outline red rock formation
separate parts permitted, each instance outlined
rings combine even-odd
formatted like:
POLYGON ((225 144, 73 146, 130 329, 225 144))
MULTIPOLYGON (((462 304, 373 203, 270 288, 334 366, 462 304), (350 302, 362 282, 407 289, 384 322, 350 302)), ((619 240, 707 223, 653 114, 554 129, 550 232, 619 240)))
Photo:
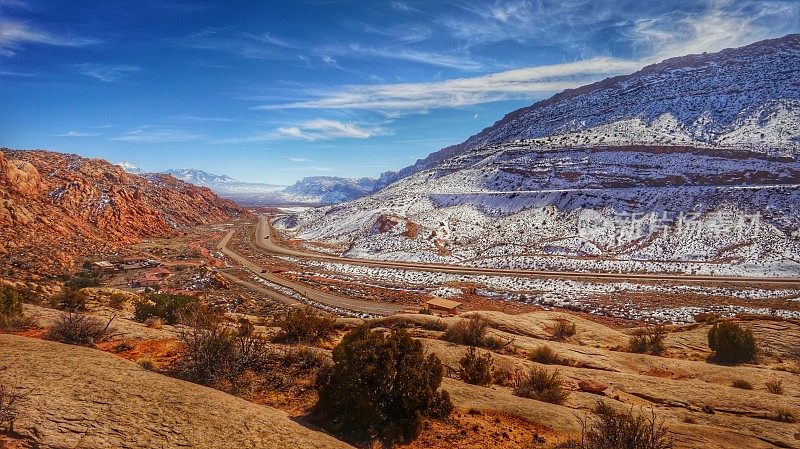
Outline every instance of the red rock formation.
POLYGON ((114 250, 122 245, 137 242, 142 238, 165 237, 175 234, 179 227, 226 221, 246 215, 247 211, 228 200, 221 199, 208 189, 191 185, 167 175, 152 175, 142 176, 126 173, 122 168, 99 159, 88 159, 73 155, 41 151, 18 151, 0 148, 0 260, 0 270, 43 275, 60 273, 73 268, 78 258, 89 254, 114 250))

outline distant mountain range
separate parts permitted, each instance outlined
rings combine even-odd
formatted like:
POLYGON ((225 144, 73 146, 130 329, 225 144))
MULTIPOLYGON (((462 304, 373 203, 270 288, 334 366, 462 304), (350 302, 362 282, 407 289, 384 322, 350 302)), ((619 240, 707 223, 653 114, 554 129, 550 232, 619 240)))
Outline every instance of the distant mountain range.
MULTIPOLYGON (((261 183, 242 182, 226 175, 219 175, 210 173, 197 169, 171 169, 162 173, 171 175, 180 180, 199 186, 206 187, 223 197, 233 200, 242 205, 253 206, 299 204, 317 205, 324 204, 335 204, 359 198, 371 193, 378 184, 377 180, 370 178, 362 178, 356 179, 328 176, 307 177, 290 186, 261 183)), ((140 168, 128 162, 117 163, 127 172, 141 175, 145 174, 140 168)))
POLYGON ((398 172, 381 177, 386 187, 364 198, 334 206, 306 211, 277 223, 294 238, 323 241, 351 257, 408 260, 482 266, 574 270, 673 272, 725 274, 797 275, 800 266, 800 35, 790 35, 720 52, 673 58, 632 73, 567 91, 514 112, 460 144, 443 149, 398 172))

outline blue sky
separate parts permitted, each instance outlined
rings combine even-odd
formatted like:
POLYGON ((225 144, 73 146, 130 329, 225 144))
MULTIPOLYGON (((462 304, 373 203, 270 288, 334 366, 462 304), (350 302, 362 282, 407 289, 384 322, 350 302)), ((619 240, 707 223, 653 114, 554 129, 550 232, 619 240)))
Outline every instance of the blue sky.
POLYGON ((224 2, 208 0, 122 1, 0 0, 0 146, 24 149, 41 148, 134 163, 149 171, 191 167, 250 181, 288 184, 309 175, 376 176, 382 171, 399 169, 445 146, 458 143, 513 110, 562 90, 614 75, 628 73, 668 57, 732 47, 800 31, 799 1, 526 1, 383 1, 285 0, 224 2))

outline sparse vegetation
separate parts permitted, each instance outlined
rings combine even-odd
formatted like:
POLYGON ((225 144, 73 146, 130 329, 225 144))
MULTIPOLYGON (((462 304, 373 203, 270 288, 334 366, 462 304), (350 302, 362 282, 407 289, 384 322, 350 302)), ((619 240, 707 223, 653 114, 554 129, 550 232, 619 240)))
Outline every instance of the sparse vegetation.
POLYGON ((266 340, 241 327, 233 328, 226 326, 219 321, 210 324, 206 319, 195 323, 187 330, 181 333, 179 337, 185 348, 176 364, 177 374, 190 381, 232 392, 238 392, 247 388, 247 380, 244 375, 247 370, 260 370, 265 363, 268 355, 266 340))
POLYGON ((552 330, 552 339, 556 341, 565 341, 576 334, 576 325, 566 320, 563 319, 558 321, 555 326, 552 330))
POLYGON ((79 312, 63 312, 52 326, 48 329, 47 338, 54 341, 70 344, 91 346, 107 339, 112 332, 111 325, 116 316, 113 316, 106 322, 88 314, 79 312))
POLYGON ((644 413, 634 414, 632 409, 624 413, 615 412, 612 408, 604 403, 599 402, 595 410, 596 418, 583 425, 581 441, 572 443, 572 447, 580 449, 672 449, 674 444, 663 421, 658 419, 652 409, 649 415, 644 413))
POLYGON ((484 319, 479 316, 472 316, 467 319, 460 320, 449 326, 442 336, 443 340, 463 345, 480 347, 486 345, 485 336, 488 324, 484 319))
POLYGON ((68 288, 65 288, 57 294, 51 297, 49 302, 51 307, 59 310, 73 312, 82 312, 87 310, 87 306, 88 296, 80 290, 68 288))
POLYGON ((645 353, 658 356, 663 354, 665 350, 664 341, 667 333, 662 325, 658 324, 637 331, 630 339, 629 344, 629 351, 636 353, 645 353))
POLYGON ((129 301, 128 297, 124 294, 116 292, 111 294, 108 300, 109 306, 117 310, 121 310, 129 301))
POLYGON ((425 355, 421 342, 414 340, 405 330, 396 329, 387 334, 371 330, 366 326, 361 326, 344 336, 341 343, 333 350, 333 364, 320 370, 317 381, 319 399, 313 414, 318 421, 332 431, 358 441, 380 440, 387 444, 409 441, 415 438, 421 430, 425 416, 446 416, 453 410, 448 393, 438 390, 444 372, 441 363, 435 355, 425 355))
MULTIPOLYGON (((20 408, 27 399, 27 393, 19 389, 11 387, 0 382, 0 433, 11 433, 14 429, 14 423, 19 413, 20 408)), ((0 442, 0 447, 2 447, 2 442, 0 442)))
POLYGON ((100 279, 98 275, 89 271, 84 271, 82 272, 75 273, 65 279, 64 284, 65 289, 72 290, 78 290, 89 287, 95 287, 100 285, 100 279))
POLYGON ((732 382, 732 387, 747 390, 753 390, 753 385, 749 382, 747 380, 741 379, 737 379, 732 382))
POLYGON ((134 304, 134 320, 145 323, 149 318, 153 317, 160 318, 165 324, 175 324, 195 311, 199 304, 198 299, 187 296, 155 293, 146 295, 134 304))
POLYGON ((142 368, 149 371, 157 371, 158 369, 158 364, 153 359, 149 358, 141 358, 136 361, 137 364, 142 368))
POLYGON ((514 381, 514 394, 518 396, 545 402, 556 404, 563 404, 569 396, 569 391, 564 386, 559 371, 555 370, 551 372, 543 368, 535 367, 526 373, 518 373, 514 381))
POLYGON ((163 325, 163 322, 161 318, 155 316, 151 316, 146 319, 145 319, 143 324, 149 328, 157 329, 161 329, 163 325))
POLYGON ((782 380, 770 380, 766 384, 767 391, 773 394, 781 395, 784 394, 784 389, 782 380))
POLYGON ((328 340, 332 337, 336 327, 336 318, 323 316, 316 312, 310 307, 294 309, 276 321, 276 325, 281 328, 274 340, 275 342, 291 344, 300 343, 315 344, 323 341, 328 340))
POLYGON ((708 336, 709 347, 714 351, 713 361, 724 364, 737 364, 754 361, 757 355, 757 346, 755 338, 751 330, 743 328, 738 324, 728 321, 716 322, 709 331, 708 336))
POLYGON ((18 290, 8 286, 2 286, 0 289, 0 328, 23 328, 31 326, 35 320, 29 317, 24 314, 22 305, 24 301, 24 296, 18 290))
POLYGON ((788 423, 797 423, 798 419, 796 415, 792 412, 788 410, 784 409, 779 409, 774 416, 774 420, 779 422, 788 423))
POLYGON ((471 384, 484 386, 489 385, 492 381, 494 369, 494 362, 492 354, 487 352, 481 356, 474 346, 470 346, 466 353, 459 361, 458 375, 461 380, 467 383, 471 384))
POLYGON ((543 345, 534 349, 529 356, 530 360, 538 363, 550 365, 563 365, 567 366, 571 365, 570 360, 558 356, 555 351, 548 346, 543 345))

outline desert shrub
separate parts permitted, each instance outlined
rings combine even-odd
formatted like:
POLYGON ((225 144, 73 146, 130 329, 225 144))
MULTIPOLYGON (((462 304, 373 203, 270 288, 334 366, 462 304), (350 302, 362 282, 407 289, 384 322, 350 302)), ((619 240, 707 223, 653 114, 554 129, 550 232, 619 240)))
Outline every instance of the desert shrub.
POLYGON ((119 293, 112 293, 109 298, 108 301, 109 306, 117 310, 121 310, 128 302, 128 298, 125 294, 119 293))
POLYGON ((103 341, 107 339, 112 333, 111 324, 115 318, 114 315, 106 322, 100 319, 84 313, 76 312, 63 312, 52 326, 48 329, 47 338, 51 340, 69 344, 82 345, 90 346, 103 341))
POLYGON ((454 343, 471 346, 483 346, 485 343, 485 336, 488 324, 484 319, 478 316, 472 316, 467 319, 460 320, 449 326, 442 336, 442 339, 454 343))
POLYGON ((507 365, 501 365, 494 368, 493 379, 494 383, 504 386, 509 387, 513 386, 513 382, 515 373, 511 366, 507 365))
POLYGON ((141 358, 136 361, 137 364, 142 368, 149 371, 157 371, 158 369, 158 365, 153 359, 149 358, 141 358))
POLYGON ((552 331, 552 336, 553 340, 560 341, 565 341, 576 334, 576 325, 566 320, 559 320, 556 324, 552 331))
POLYGON ((199 306, 199 301, 195 298, 187 296, 156 293, 146 295, 135 303, 134 308, 134 320, 145 323, 148 318, 154 317, 159 318, 166 324, 175 324, 192 312, 199 306))
POLYGON ((458 375, 461 380, 469 384, 485 386, 492 382, 494 361, 491 353, 488 352, 482 355, 480 355, 474 346, 471 346, 463 357, 459 361, 458 375))
POLYGON ((661 355, 665 350, 664 341, 666 337, 666 331, 662 325, 654 325, 637 331, 631 338, 629 342, 629 351, 636 353, 645 353, 655 355, 661 355))
POLYGON ((12 433, 14 423, 19 413, 19 409, 27 399, 27 393, 19 389, 11 387, 5 384, 0 383, 0 432, 12 433))
POLYGON ((22 297, 16 289, 8 286, 0 287, 0 327, 14 327, 24 319, 22 304, 22 297))
POLYGON ((333 317, 322 316, 309 307, 304 308, 295 309, 276 320, 276 325, 281 328, 273 340, 277 342, 290 344, 301 343, 313 344, 330 339, 335 331, 336 325, 336 319, 333 317))
POLYGON ((771 380, 766 383, 766 387, 768 392, 775 394, 782 395, 784 392, 783 382, 780 380, 771 380))
POLYGON ((757 347, 755 338, 751 330, 743 328, 735 323, 726 321, 715 323, 710 329, 708 335, 708 340, 709 346, 714 352, 713 360, 719 363, 728 364, 736 364, 754 361, 757 355, 757 347))
POLYGON ((215 387, 228 391, 237 392, 245 388, 247 383, 244 374, 249 370, 260 371, 268 359, 267 342, 263 338, 240 328, 231 328, 219 322, 213 323, 202 320, 191 325, 189 329, 182 332, 179 337, 185 348, 176 363, 175 369, 180 376, 192 382, 215 387))
POLYGON ((281 359, 283 365, 295 367, 295 368, 306 371, 316 369, 326 365, 329 361, 324 355, 310 347, 302 346, 298 347, 293 347, 287 351, 285 353, 281 359))
POLYGON ((742 379, 737 379, 732 382, 732 387, 747 390, 753 390, 753 387, 751 383, 746 380, 742 379))
POLYGON ((448 394, 438 391, 443 375, 442 362, 434 355, 426 355, 420 342, 413 339, 405 330, 395 329, 387 334, 371 330, 366 326, 361 326, 347 334, 333 351, 333 364, 321 369, 318 374, 317 385, 319 400, 314 409, 313 416, 330 430, 358 441, 378 439, 389 444, 413 440, 421 430, 425 416, 446 416, 453 410, 448 394))
POLYGON ((145 327, 156 329, 161 329, 163 325, 163 320, 160 318, 155 316, 151 316, 144 320, 145 327))
POLYGON ((535 367, 526 373, 518 373, 514 381, 514 394, 518 396, 545 402, 556 404, 563 404, 569 396, 569 391, 564 386, 560 374, 557 369, 551 372, 543 368, 535 367))
POLYGON ((794 423, 798 422, 797 416, 792 412, 788 410, 784 409, 779 409, 773 418, 776 421, 786 423, 794 423))
POLYGON ((50 298, 50 306, 53 308, 64 311, 76 312, 87 311, 87 306, 88 296, 80 290, 68 288, 65 288, 50 298))
POLYGON ((529 356, 530 360, 538 363, 550 365, 563 365, 567 366, 571 365, 570 360, 560 357, 548 346, 543 345, 534 349, 529 356))
POLYGON ((100 285, 100 280, 98 275, 91 272, 85 271, 72 274, 64 282, 64 288, 71 290, 78 290, 89 287, 95 287, 100 285))
POLYGON ((652 409, 649 415, 643 413, 635 414, 630 410, 625 413, 617 413, 609 406, 601 402, 597 406, 595 410, 596 416, 591 422, 584 424, 581 441, 572 446, 581 449, 671 449, 674 445, 663 420, 658 419, 652 409))

